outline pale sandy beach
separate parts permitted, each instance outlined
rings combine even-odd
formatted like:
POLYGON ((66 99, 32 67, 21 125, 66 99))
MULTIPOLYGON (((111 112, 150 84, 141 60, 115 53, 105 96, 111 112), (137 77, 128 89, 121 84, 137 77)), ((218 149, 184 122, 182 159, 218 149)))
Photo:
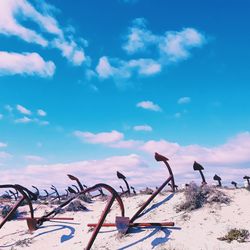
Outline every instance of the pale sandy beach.
MULTIPOLYGON (((205 204, 203 208, 188 212, 176 212, 176 206, 184 200, 184 196, 183 192, 172 193, 167 191, 161 194, 150 204, 148 212, 135 222, 156 222, 173 221, 176 225, 171 228, 161 228, 157 227, 147 228, 133 228, 124 236, 120 236, 115 228, 102 228, 95 241, 92 249, 147 249, 206 250, 239 249, 246 250, 250 249, 250 241, 244 243, 219 241, 217 238, 223 236, 232 228, 238 228, 250 230, 250 220, 249 203, 250 192, 243 188, 239 189, 221 189, 231 200, 230 205, 222 204, 205 204)), ((6 223, 4 227, 0 230, 0 249, 40 249, 84 249, 92 233, 87 226, 87 223, 96 223, 106 203, 96 197, 91 204, 87 203, 85 204, 89 211, 85 212, 68 212, 57 216, 69 217, 73 217, 74 221, 70 222, 54 221, 46 222, 36 231, 30 235, 25 221, 11 221, 6 223)), ((124 197, 123 200, 125 207, 125 215, 131 217, 139 207, 149 196, 147 195, 137 195, 130 197, 124 197)), ((110 213, 108 215, 106 222, 114 222, 116 215, 120 216, 118 204, 114 203, 110 213)), ((46 211, 52 210, 48 206, 42 205, 36 212, 37 216, 41 215, 46 211)))

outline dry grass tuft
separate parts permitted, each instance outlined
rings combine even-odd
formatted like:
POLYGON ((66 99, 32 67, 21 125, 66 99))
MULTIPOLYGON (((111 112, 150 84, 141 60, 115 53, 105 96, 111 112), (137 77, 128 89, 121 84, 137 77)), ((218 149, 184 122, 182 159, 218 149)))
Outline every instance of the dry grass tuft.
POLYGON ((185 201, 180 204, 176 207, 176 211, 178 212, 185 211, 191 211, 200 208, 205 204, 210 203, 229 204, 230 202, 230 198, 221 191, 217 189, 214 187, 207 185, 199 186, 192 182, 191 182, 187 188, 184 192, 185 197, 185 201))
POLYGON ((228 241, 226 242, 230 243, 235 240, 241 243, 246 241, 249 237, 250 235, 248 230, 244 229, 239 229, 233 228, 235 229, 231 229, 225 236, 217 238, 219 240, 224 241, 228 241))

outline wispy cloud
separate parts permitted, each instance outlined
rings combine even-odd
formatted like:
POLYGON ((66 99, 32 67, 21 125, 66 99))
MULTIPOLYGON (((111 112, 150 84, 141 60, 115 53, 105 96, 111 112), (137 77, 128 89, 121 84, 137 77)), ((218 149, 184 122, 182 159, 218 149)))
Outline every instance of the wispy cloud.
POLYGON ((0 142, 0 148, 4 148, 7 147, 7 144, 2 142, 0 142))
POLYGON ((133 77, 143 77, 152 76, 161 72, 165 66, 186 59, 190 56, 190 52, 192 48, 201 47, 205 42, 205 36, 193 28, 185 28, 180 31, 167 31, 162 35, 153 34, 153 32, 147 29, 146 20, 142 18, 138 18, 133 21, 132 25, 129 29, 126 37, 126 41, 122 47, 130 57, 139 52, 141 53, 146 52, 146 57, 138 57, 125 60, 117 58, 111 58, 107 56, 101 57, 96 68, 96 74, 101 79, 113 78, 117 82, 123 80, 127 80, 133 77))
POLYGON ((178 99, 177 103, 180 104, 186 104, 191 102, 191 98, 189 97, 182 97, 178 99))
POLYGON ((4 151, 0 151, 0 159, 7 159, 12 157, 12 155, 4 151))
POLYGON ((137 103, 137 105, 135 106, 145 109, 155 111, 157 112, 162 111, 162 110, 159 105, 156 104, 151 101, 144 101, 137 103))
POLYGON ((160 42, 159 41, 159 37, 155 35, 149 30, 147 29, 146 24, 146 20, 143 18, 138 18, 134 20, 133 19, 132 26, 128 28, 128 33, 126 36, 126 41, 123 46, 122 48, 129 54, 133 54, 137 52, 142 52, 146 50, 151 44, 155 45, 160 42))
POLYGON ((0 113, 0 120, 3 119, 4 116, 2 116, 4 115, 0 113))
POLYGON ((136 125, 138 126, 134 126, 133 129, 136 131, 152 131, 153 130, 151 126, 147 125, 136 125))
POLYGON ((23 106, 19 104, 16 106, 16 109, 22 114, 27 115, 31 115, 32 114, 30 110, 29 110, 23 106))
POLYGON ((3 75, 14 75, 18 74, 25 75, 37 75, 43 77, 51 77, 54 75, 55 69, 55 64, 51 61, 44 61, 44 59, 37 53, 12 53, 8 52, 0 51, 0 76, 3 75))
POLYGON ((145 142, 141 149, 146 152, 151 153, 158 151, 166 155, 173 160, 178 164, 184 164, 188 163, 191 165, 194 160, 203 162, 203 163, 212 165, 217 166, 227 165, 232 167, 238 164, 246 163, 250 162, 250 157, 249 153, 250 147, 250 132, 245 132, 237 135, 226 142, 226 143, 216 147, 205 147, 198 145, 191 145, 183 146, 177 143, 171 142, 164 140, 155 141, 153 140, 145 142))
POLYGON ((33 121, 32 119, 26 116, 25 116, 21 118, 19 118, 14 120, 15 123, 29 123, 33 121))
POLYGON ((203 34, 193 28, 184 28, 180 31, 167 31, 162 35, 158 35, 154 34, 149 30, 147 29, 146 20, 143 18, 138 18, 134 20, 132 25, 129 29, 125 44, 124 43, 123 48, 127 53, 132 54, 143 51, 148 50, 151 52, 156 51, 160 55, 162 63, 175 62, 186 59, 190 56, 190 50, 196 47, 200 47, 204 44, 206 40, 203 34))
POLYGON ((110 132, 103 132, 94 134, 94 133, 89 132, 75 131, 73 134, 77 137, 83 141, 94 144, 108 144, 116 142, 122 140, 124 136, 123 134, 115 130, 114 130, 110 132))
POLYGON ((160 72, 161 70, 161 65, 156 61, 152 59, 146 58, 134 59, 126 61, 118 59, 109 59, 109 58, 105 56, 100 58, 98 64, 96 68, 96 71, 100 79, 107 79, 111 77, 113 77, 118 80, 121 79, 127 79, 131 78, 133 74, 139 76, 147 76, 156 74, 160 72), (111 60, 113 64, 113 66, 112 67, 110 61, 111 60))
POLYGON ((118 141, 114 143, 109 145, 109 147, 123 149, 135 149, 139 147, 143 142, 138 140, 122 140, 118 141))
MULTIPOLYGON (((156 151, 166 156, 170 159, 171 163, 174 167, 174 173, 182 179, 187 178, 189 182, 195 175, 192 170, 193 161, 197 161, 205 166, 209 173, 208 176, 212 178, 213 172, 222 173, 227 167, 228 169, 227 174, 223 173, 223 178, 229 180, 233 175, 230 171, 232 170, 235 175, 234 179, 242 177, 242 173, 248 174, 247 173, 249 169, 244 169, 245 164, 250 164, 250 157, 249 153, 250 149, 250 132, 244 132, 233 137, 223 144, 215 147, 206 147, 199 145, 192 144, 184 146, 178 143, 165 140, 166 139, 144 141, 129 139, 130 140, 124 139, 124 134, 121 138, 117 138, 112 142, 104 143, 106 146, 120 149, 132 149, 142 153, 146 153, 152 156, 156 151), (237 175, 236 173, 236 169, 241 169, 237 175)), ((102 140, 97 140, 94 143, 104 144, 102 140)))
POLYGON ((40 109, 38 109, 37 112, 38 115, 42 117, 45 117, 47 114, 44 110, 40 109))
POLYGON ((5 109, 9 112, 10 112, 10 117, 13 122, 17 124, 23 124, 34 123, 43 126, 45 126, 51 124, 48 122, 50 121, 44 120, 44 118, 47 114, 44 110, 40 109, 33 111, 27 108, 20 104, 17 104, 16 106, 16 110, 18 113, 18 114, 12 110, 15 110, 9 105, 5 105, 5 109), (20 117, 20 114, 24 116, 20 117))
MULTIPOLYGON (((231 182, 233 180, 243 183, 242 177, 247 174, 250 170, 240 167, 235 167, 235 163, 245 162, 249 162, 249 153, 247 157, 240 155, 239 157, 232 159, 233 154, 228 155, 233 152, 225 151, 227 156, 231 156, 230 160, 226 160, 223 156, 221 164, 214 164, 214 161, 207 162, 198 157, 193 154, 199 155, 200 152, 193 145, 193 150, 189 145, 187 154, 183 154, 179 162, 178 159, 181 155, 176 153, 179 149, 180 145, 176 143, 157 141, 161 143, 155 144, 151 141, 150 158, 143 157, 136 154, 131 154, 123 156, 114 156, 107 158, 97 160, 95 159, 91 160, 66 163, 48 164, 31 164, 21 169, 0 170, 1 179, 3 183, 10 183, 15 182, 18 177, 19 183, 28 186, 33 185, 35 179, 40 179, 39 187, 44 188, 49 187, 52 183, 62 190, 71 183, 67 176, 68 172, 84 180, 84 183, 89 186, 101 182, 107 183, 115 188, 119 188, 120 182, 116 176, 116 170, 125 174, 130 185, 137 187, 144 188, 150 184, 151 187, 155 187, 164 181, 168 175, 167 170, 163 168, 161 163, 156 163, 153 159, 154 154, 151 150, 164 154, 170 159, 169 162, 172 167, 177 183, 186 183, 194 180, 200 182, 199 178, 192 168, 193 160, 198 160, 205 168, 207 180, 210 184, 212 181, 212 177, 216 171, 217 174, 222 174, 223 181, 231 182), (156 165, 153 167, 149 166, 156 165), (152 161, 147 160, 152 159, 152 161)), ((248 134, 243 134, 235 138, 230 142, 223 145, 220 148, 228 147, 238 140, 249 140, 248 134)), ((246 149, 249 151, 249 147, 246 149)))
POLYGON ((99 62, 96 68, 97 74, 98 72, 99 77, 104 78, 108 78, 113 75, 115 74, 116 69, 110 65, 108 58, 104 56, 99 59, 99 62))
POLYGON ((119 179, 116 176, 116 171, 120 171, 126 175, 130 184, 136 186, 144 187, 147 183, 151 183, 153 185, 162 178, 162 171, 159 171, 160 166, 157 168, 150 169, 147 164, 141 157, 135 154, 131 154, 123 156, 115 156, 98 160, 81 161, 68 163, 46 164, 31 164, 22 169, 0 170, 1 180, 4 183, 15 183, 17 177, 21 185, 29 186, 33 185, 35 179, 40 179, 38 188, 44 188, 49 187, 53 184, 63 191, 66 186, 71 184, 71 182, 67 176, 68 173, 78 176, 78 178, 82 179, 87 186, 102 182, 103 183, 107 183, 115 188, 119 188, 121 184, 119 179))
MULTIPOLYGON (((35 6, 29 0, 0 0, 0 34, 10 37, 11 36, 16 37, 28 43, 34 43, 46 48, 54 48, 59 50, 63 56, 75 66, 79 66, 88 59, 85 54, 84 49, 87 45, 86 40, 82 38, 74 39, 74 29, 61 28, 54 15, 55 7, 50 5, 43 1, 42 2, 36 1, 35 6), (20 22, 21 19, 29 20, 36 24, 36 28, 27 27, 24 23, 20 22)), ((37 53, 18 53, 3 51, 0 55, 0 75, 7 74, 19 74, 36 75, 44 77, 52 76, 55 71, 55 64, 51 61, 46 61, 37 53)))
POLYGON ((102 144, 108 147, 113 148, 128 149, 137 148, 144 142, 137 140, 124 140, 124 134, 118 131, 114 130, 110 131, 112 132, 105 132, 95 133, 97 134, 90 132, 74 131, 73 134, 75 136, 85 143, 96 144, 102 144))
POLYGON ((25 155, 24 157, 26 161, 33 162, 41 162, 45 160, 43 157, 36 155, 25 155))

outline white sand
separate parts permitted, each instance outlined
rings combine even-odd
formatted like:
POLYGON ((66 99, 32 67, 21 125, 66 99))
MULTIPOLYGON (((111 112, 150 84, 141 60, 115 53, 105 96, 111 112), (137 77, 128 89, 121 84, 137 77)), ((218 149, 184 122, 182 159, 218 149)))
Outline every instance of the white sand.
MULTIPOLYGON (((102 228, 95 241, 92 249, 151 249, 184 250, 208 250, 239 249, 250 250, 250 241, 245 243, 239 243, 235 241, 231 243, 217 240, 217 238, 225 235, 231 228, 238 228, 250 230, 250 192, 245 189, 229 190, 223 189, 223 192, 232 198, 230 205, 206 205, 202 208, 191 212, 184 212, 176 213, 175 206, 183 200, 184 196, 182 192, 178 192, 173 195, 167 192, 156 197, 149 207, 154 206, 152 210, 135 222, 158 222, 171 221, 175 222, 175 228, 137 228, 131 229, 127 235, 119 237, 116 228, 102 228), (169 195, 171 195, 167 201, 163 202, 169 195), (158 202, 162 204, 157 206, 158 202)), ((0 249, 30 249, 34 250, 55 249, 84 249, 92 233, 86 225, 97 222, 106 203, 105 201, 97 200, 90 204, 86 204, 90 211, 88 212, 68 212, 58 216, 67 217, 74 217, 74 221, 66 223, 61 221, 51 222, 46 222, 36 231, 32 235, 28 233, 27 226, 25 221, 11 221, 6 223, 4 227, 0 230, 0 249), (16 242, 27 238, 29 242, 28 246, 17 246, 16 242)), ((127 198, 123 198, 125 209, 125 215, 131 217, 138 209, 140 204, 150 196, 146 195, 138 195, 127 198)), ((115 222, 115 215, 119 215, 119 205, 114 203, 112 209, 107 218, 107 222, 115 222)), ((42 206, 36 212, 36 216, 43 214, 45 210, 49 211, 52 209, 47 206, 42 206)))

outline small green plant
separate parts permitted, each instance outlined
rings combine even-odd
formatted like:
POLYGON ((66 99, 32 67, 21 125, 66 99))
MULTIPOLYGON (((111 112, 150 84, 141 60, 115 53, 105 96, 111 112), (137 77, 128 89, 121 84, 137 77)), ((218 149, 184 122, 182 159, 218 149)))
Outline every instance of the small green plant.
POLYGON ((241 243, 246 241, 249 237, 250 235, 248 230, 244 229, 239 229, 233 228, 235 229, 231 229, 225 236, 217 238, 219 240, 224 241, 228 241, 226 242, 230 243, 235 240, 241 243))

